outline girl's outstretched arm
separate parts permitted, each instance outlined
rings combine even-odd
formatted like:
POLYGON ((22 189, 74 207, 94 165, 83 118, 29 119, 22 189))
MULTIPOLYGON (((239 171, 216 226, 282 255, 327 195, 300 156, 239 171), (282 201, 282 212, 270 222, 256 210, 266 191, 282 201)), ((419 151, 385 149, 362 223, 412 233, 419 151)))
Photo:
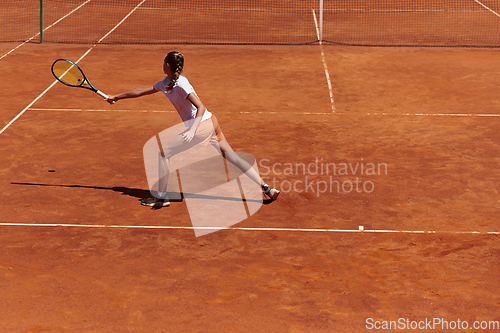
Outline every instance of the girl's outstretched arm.
POLYGON ((143 96, 152 94, 158 92, 154 87, 151 87, 147 88, 137 88, 120 94, 114 95, 110 95, 106 101, 111 104, 112 104, 117 101, 123 99, 131 98, 135 98, 143 96))

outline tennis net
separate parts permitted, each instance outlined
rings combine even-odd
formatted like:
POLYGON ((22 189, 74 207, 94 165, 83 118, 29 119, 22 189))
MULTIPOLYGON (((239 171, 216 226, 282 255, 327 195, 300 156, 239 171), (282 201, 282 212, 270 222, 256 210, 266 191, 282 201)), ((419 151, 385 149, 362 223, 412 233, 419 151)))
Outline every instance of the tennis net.
POLYGON ((92 44, 96 42, 122 44, 280 44, 295 45, 319 42, 352 45, 397 46, 449 46, 500 47, 500 0, 267 0, 53 0, 0 0, 0 41, 26 41, 92 44))

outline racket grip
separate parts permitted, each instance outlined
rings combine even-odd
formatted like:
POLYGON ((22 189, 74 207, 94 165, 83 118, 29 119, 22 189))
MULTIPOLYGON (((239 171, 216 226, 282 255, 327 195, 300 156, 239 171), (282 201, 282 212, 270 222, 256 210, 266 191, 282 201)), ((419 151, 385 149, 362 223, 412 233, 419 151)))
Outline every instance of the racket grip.
POLYGON ((98 90, 95 92, 105 99, 107 99, 109 96, 98 90))
MULTIPOLYGON (((102 92, 98 90, 95 92, 98 94, 106 100, 110 97, 109 96, 102 92)), ((114 101, 113 100, 112 104, 116 103, 114 101)))

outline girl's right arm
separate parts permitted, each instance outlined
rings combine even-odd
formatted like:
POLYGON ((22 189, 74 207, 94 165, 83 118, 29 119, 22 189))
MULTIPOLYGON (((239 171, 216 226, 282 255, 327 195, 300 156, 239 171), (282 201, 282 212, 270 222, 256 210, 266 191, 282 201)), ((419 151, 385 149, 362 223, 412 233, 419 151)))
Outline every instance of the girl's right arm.
POLYGON ((123 99, 131 98, 135 98, 143 96, 152 94, 158 92, 154 87, 150 87, 148 88, 137 88, 124 93, 119 94, 115 95, 110 95, 106 101, 111 104, 112 104, 117 101, 123 99))

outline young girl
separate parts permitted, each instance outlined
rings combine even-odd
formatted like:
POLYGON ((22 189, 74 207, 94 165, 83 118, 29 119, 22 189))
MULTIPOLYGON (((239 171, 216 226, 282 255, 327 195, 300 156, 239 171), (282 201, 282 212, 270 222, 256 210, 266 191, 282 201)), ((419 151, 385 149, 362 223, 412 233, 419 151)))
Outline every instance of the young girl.
MULTIPOLYGON (((206 109, 186 77, 181 75, 184 64, 184 57, 181 53, 173 51, 167 54, 164 61, 163 70, 167 77, 150 88, 138 88, 121 94, 109 96, 107 100, 111 104, 122 99, 141 97, 162 91, 170 100, 185 124, 190 124, 189 128, 170 141, 163 149, 166 165, 166 171, 168 176, 169 159, 176 154, 192 147, 196 144, 207 140, 215 132, 218 144, 214 145, 222 156, 249 176, 255 182, 261 186, 263 193, 271 199, 276 200, 280 192, 266 184, 260 177, 257 171, 235 153, 225 138, 214 115, 206 109), (212 131, 205 129, 213 127, 212 131)), ((149 198, 142 200, 142 205, 153 207, 168 206, 170 203, 166 193, 166 184, 161 184, 158 194, 149 198)))

